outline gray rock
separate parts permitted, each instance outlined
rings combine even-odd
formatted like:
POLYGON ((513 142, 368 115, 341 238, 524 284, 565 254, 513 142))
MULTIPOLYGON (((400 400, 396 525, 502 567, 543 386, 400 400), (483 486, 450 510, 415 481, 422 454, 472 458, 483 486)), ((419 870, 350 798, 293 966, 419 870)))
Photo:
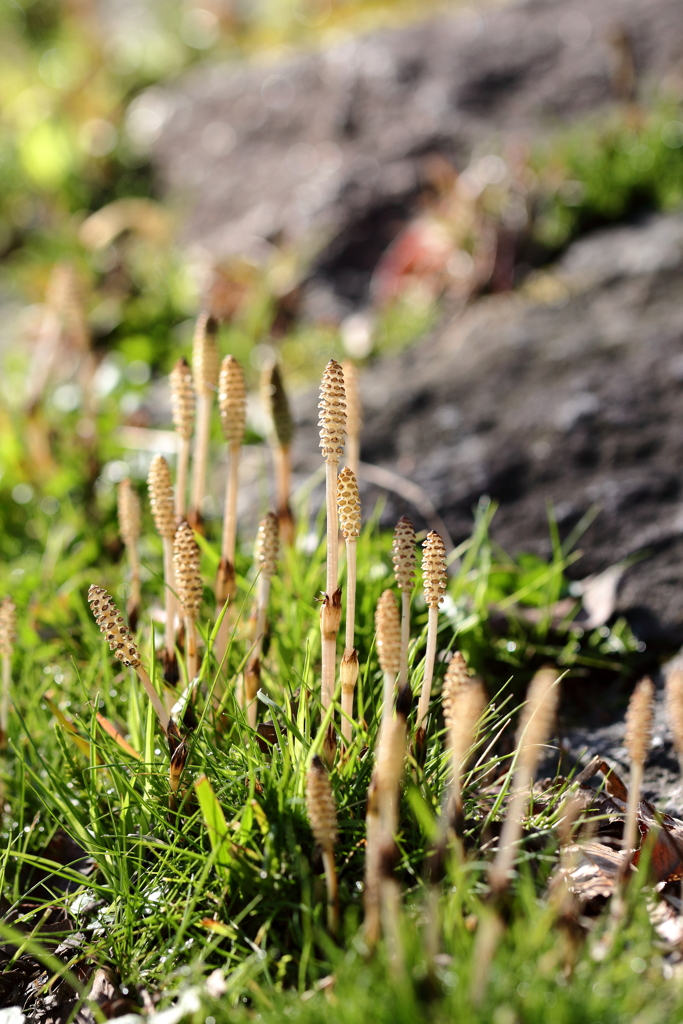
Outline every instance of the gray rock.
MULTIPOLYGON (((579 579, 626 560, 627 567, 617 584, 616 612, 627 614, 635 631, 646 643, 683 644, 683 215, 655 216, 636 225, 604 231, 573 245, 557 269, 554 291, 564 296, 553 304, 539 304, 519 293, 480 299, 448 320, 423 343, 397 357, 382 359, 365 371, 361 383, 365 412, 362 459, 413 479, 426 491, 457 543, 470 534, 473 508, 484 493, 500 504, 493 525, 493 536, 505 549, 550 555, 546 502, 553 502, 563 537, 596 505, 601 509, 579 543, 584 554, 569 571, 579 579), (577 271, 591 259, 600 264, 602 273, 591 287, 577 271), (656 260, 639 257, 656 249, 661 238, 669 239, 656 260)), ((316 445, 314 397, 300 408, 299 458, 310 465, 316 445)), ((413 505, 391 494, 384 516, 387 526, 403 513, 420 520, 413 505)))
POLYGON ((318 313, 341 314, 364 300, 373 266, 408 216, 424 184, 424 157, 439 152, 461 167, 475 146, 482 154, 509 139, 524 139, 629 94, 631 66, 644 91, 680 70, 683 34, 680 0, 529 0, 505 8, 438 15, 421 23, 340 42, 323 51, 299 55, 278 64, 228 64, 197 68, 169 87, 152 89, 136 100, 129 113, 130 130, 139 144, 149 144, 162 182, 185 206, 183 242, 211 256, 267 254, 272 240, 306 242, 307 251, 315 256, 310 292, 318 313), (330 288, 337 296, 330 307, 330 288))

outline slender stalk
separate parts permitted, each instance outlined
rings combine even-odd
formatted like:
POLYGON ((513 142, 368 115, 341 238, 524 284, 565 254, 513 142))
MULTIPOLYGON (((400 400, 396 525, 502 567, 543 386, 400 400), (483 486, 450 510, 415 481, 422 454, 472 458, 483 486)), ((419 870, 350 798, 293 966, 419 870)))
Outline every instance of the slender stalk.
POLYGON ((174 592, 175 580, 175 575, 173 559, 173 538, 169 536, 162 537, 163 553, 165 620, 165 630, 164 641, 167 658, 175 656, 175 647, 177 600, 174 592))
POLYGON ((11 657, 4 653, 2 655, 2 695, 0 703, 0 743, 5 747, 8 731, 10 701, 11 679, 11 657))
POLYGON ((188 683, 192 681, 196 676, 198 672, 198 643, 196 619, 192 616, 184 616, 186 667, 188 683))
MULTIPOLYGON (((215 587, 217 615, 223 610, 225 603, 234 599, 236 593, 235 558, 237 527, 237 504, 239 481, 239 465, 246 420, 246 388, 242 369, 238 361, 231 355, 227 355, 222 362, 219 376, 218 399, 222 430, 228 447, 228 467, 221 546, 221 555, 215 587)), ((224 614, 215 643, 215 653, 219 664, 223 661, 231 633, 234 617, 231 609, 224 614)))
POLYGON ((526 704, 521 717, 517 736, 518 748, 515 772, 512 785, 513 794, 509 803, 495 858, 489 870, 489 882, 492 900, 481 919, 476 939, 473 962, 474 969, 470 985, 470 996, 475 1006, 479 1006, 484 997, 491 963, 504 926, 500 910, 500 901, 509 884, 518 843, 522 832, 523 814, 530 792, 541 749, 550 734, 554 720, 559 696, 556 670, 545 668, 536 673, 529 687, 526 704))
POLYGON ((358 384, 358 371, 356 365, 347 359, 342 365, 344 375, 347 411, 347 426, 346 465, 357 478, 360 455, 360 437, 362 425, 362 409, 358 384))
POLYGON ((363 931, 366 944, 372 949, 379 940, 381 930, 380 901, 380 876, 382 829, 379 811, 379 794, 375 768, 368 791, 366 809, 366 845, 364 891, 364 916, 363 931))
POLYGON ((257 701, 257 695, 260 684, 260 670, 262 649, 267 625, 267 615, 271 586, 271 579, 262 572, 258 580, 257 597, 257 604, 253 636, 254 645, 245 670, 245 685, 244 698, 248 724, 255 729, 258 708, 257 701))
POLYGON ((146 671, 140 663, 134 669, 148 696, 156 714, 164 733, 168 733, 170 718, 146 671))
POLYGON ((331 359, 324 372, 321 383, 319 407, 320 446, 326 465, 327 558, 326 571, 326 591, 321 610, 321 701, 324 714, 330 706, 334 693, 336 673, 336 640, 341 620, 341 590, 337 588, 338 568, 337 468, 339 458, 343 451, 345 432, 346 412, 343 374, 340 365, 331 359))
POLYGON ((627 808, 622 843, 623 848, 628 854, 636 849, 637 835, 638 831, 637 824, 637 817, 644 772, 644 764, 632 761, 630 768, 627 808))
POLYGON ((423 681, 418 708, 417 719, 416 748, 421 748, 425 735, 425 721, 429 708, 436 650, 438 626, 438 609, 446 589, 447 578, 446 571, 446 553, 444 544, 440 536, 432 530, 424 541, 422 566, 424 598, 429 610, 428 615, 428 629, 423 681))
POLYGON ((333 594, 331 599, 326 593, 322 604, 320 618, 322 647, 321 688, 321 699, 324 713, 329 707, 334 695, 336 671, 336 642, 341 620, 341 607, 342 593, 339 587, 333 594))
POLYGON ((173 560, 177 592, 185 625, 186 636, 185 641, 186 668, 188 685, 196 677, 198 670, 197 637, 196 624, 200 612, 203 595, 203 587, 200 569, 200 552, 192 530, 187 522, 182 522, 176 531, 173 543, 173 560))
POLYGON ((171 372, 169 379, 173 421, 179 443, 178 452, 175 495, 175 506, 176 518, 178 522, 185 519, 186 511, 187 485, 191 444, 196 412, 196 398, 193 385, 192 372, 186 360, 180 358, 171 372))
POLYGON ((351 741, 353 729, 353 711, 354 693, 359 671, 358 652, 353 648, 346 647, 340 665, 341 687, 341 700, 342 716, 341 731, 344 742, 348 745, 351 741))
POLYGON ((347 573, 346 582, 347 586, 346 601, 345 649, 352 651, 355 647, 355 622, 357 575, 357 541, 355 537, 346 537, 347 573))
POLYGON ((291 481, 291 451, 289 447, 277 446, 274 450, 274 457, 277 500, 277 510, 281 537, 284 543, 288 545, 293 544, 295 537, 295 524, 290 505, 291 481))
POLYGON ((175 512, 177 521, 181 521, 185 518, 186 512, 186 501, 189 466, 191 447, 191 438, 181 437, 179 439, 175 496, 175 512))
POLYGON ((276 571, 279 554, 279 530, 277 516, 271 512, 266 515, 259 525, 256 542, 255 560, 260 572, 258 579, 255 609, 252 614, 254 626, 252 638, 253 644, 245 671, 244 690, 244 699, 249 726, 255 727, 258 707, 256 701, 260 680, 261 654, 267 626, 267 617, 272 578, 276 571))
MULTIPOLYGON (((241 449, 241 442, 235 442, 229 445, 228 454, 228 469, 225 498, 225 511, 223 523, 221 553, 222 557, 230 566, 234 566, 237 526, 237 507, 239 468, 241 449)), ((234 572, 233 575, 233 585, 226 597, 234 597, 234 572)))
POLYGON ((152 460, 148 475, 148 488, 151 508, 157 531, 162 539, 163 551, 165 622, 164 674, 167 682, 172 683, 177 682, 177 664, 175 652, 176 587, 175 570, 172 554, 173 539, 176 531, 174 494, 168 464, 163 456, 157 455, 152 460))
POLYGON ((338 572, 338 544, 339 530, 336 499, 338 478, 337 472, 338 468, 337 463, 329 461, 326 464, 326 488, 327 532, 326 590, 326 594, 332 594, 337 590, 338 572))
POLYGON ((637 842, 637 816, 645 764, 651 743, 653 724, 654 683, 646 676, 636 686, 631 696, 627 710, 624 743, 629 755, 630 763, 630 779, 628 795, 626 819, 622 844, 625 854, 623 875, 624 879, 637 842))
POLYGON ((294 434, 294 424, 285 387, 279 367, 275 361, 264 367, 261 380, 261 395, 270 424, 269 439, 273 454, 276 484, 276 505, 282 542, 289 545, 294 541, 294 521, 290 506, 291 472, 291 445, 294 434))
POLYGON ((378 941, 382 918, 393 945, 396 957, 400 957, 400 944, 396 903, 397 887, 391 886, 395 854, 395 838, 398 826, 398 802, 400 782, 404 767, 408 716, 413 699, 407 686, 399 694, 396 706, 396 716, 383 720, 380 732, 377 759, 368 791, 366 815, 366 859, 364 901, 364 932, 366 943, 371 947, 378 941))
POLYGON ((88 600, 95 620, 100 630, 105 636, 114 656, 126 666, 134 670, 147 694, 164 732, 168 735, 170 718, 147 673, 141 663, 138 649, 112 597, 102 588, 93 584, 89 587, 88 600))
POLYGON ((210 426, 212 403, 211 394, 202 393, 197 396, 197 419, 193 458, 193 469, 189 515, 194 523, 201 522, 201 504, 206 492, 206 484, 210 435, 210 426))
POLYGON ((0 604, 0 653, 2 657, 2 692, 0 700, 0 749, 5 749, 7 742, 9 719, 11 681, 11 663, 16 637, 16 607, 11 597, 6 596, 0 604))
POLYGON ((218 324, 214 318, 203 313, 198 319, 193 346, 193 375, 196 398, 196 421, 189 519, 194 527, 201 523, 201 505, 206 493, 211 413, 214 393, 218 384, 219 360, 216 339, 218 324))
POLYGON ((327 890, 328 926, 333 935, 337 932, 339 920, 339 909, 338 886, 334 854, 334 848, 338 840, 336 805, 328 774, 320 757, 314 756, 306 777, 306 806, 314 838, 321 849, 327 890))
POLYGON ((323 849, 322 854, 326 880, 328 911, 328 928, 332 934, 337 934, 339 923, 339 904, 338 885, 334 853, 333 848, 323 849))
POLYGON ((427 642, 424 663, 424 673, 417 714, 417 730, 421 728, 429 710, 437 642, 438 626, 438 607, 430 607, 428 611, 428 623, 427 642))
POLYGON ((324 714, 332 701, 335 687, 336 671, 336 644, 341 618, 341 589, 337 589, 338 565, 338 531, 336 498, 337 482, 337 463, 327 461, 326 467, 327 533, 326 592, 321 611, 321 699, 324 714))
POLYGON ((408 649, 410 637, 410 616, 411 594, 413 588, 417 557, 415 531, 412 523, 405 517, 401 517, 395 529, 392 545, 392 557, 397 585, 401 593, 401 648, 398 684, 401 688, 408 680, 408 649))
POLYGON ((408 680, 408 650, 410 638, 410 616, 411 596, 410 592, 404 591, 401 595, 401 639, 400 666, 397 684, 399 688, 404 685, 408 680))
POLYGON ((138 545, 141 529, 141 510, 139 498, 129 479, 125 479, 118 485, 117 500, 120 535, 124 543, 129 562, 131 594, 127 603, 128 618, 131 629, 135 630, 139 614, 141 599, 140 572, 140 565, 138 551, 138 545))

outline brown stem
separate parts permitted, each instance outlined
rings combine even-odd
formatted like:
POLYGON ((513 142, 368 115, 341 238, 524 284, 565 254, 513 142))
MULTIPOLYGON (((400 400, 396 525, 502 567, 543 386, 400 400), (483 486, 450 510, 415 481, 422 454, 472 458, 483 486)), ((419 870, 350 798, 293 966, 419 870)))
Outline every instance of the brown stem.
POLYGON ((328 914, 328 928, 333 935, 337 933, 339 921, 339 908, 338 885, 334 854, 334 850, 331 847, 322 851, 322 856, 325 873, 327 894, 328 914))
POLYGON ((354 649, 346 648, 340 665, 341 685, 341 705, 342 711, 341 734, 346 744, 350 743, 352 737, 353 723, 353 703, 355 687, 359 671, 358 652, 354 649))
POLYGON ((273 453, 275 466, 277 505, 278 517, 280 529, 280 535, 284 544, 291 545, 294 541, 294 521, 290 506, 291 480, 291 452, 289 446, 274 446, 273 453))
POLYGON ((187 683, 190 684, 197 675, 199 665, 198 660, 197 637, 197 632, 196 621, 193 617, 185 616, 186 672, 187 670, 187 683))

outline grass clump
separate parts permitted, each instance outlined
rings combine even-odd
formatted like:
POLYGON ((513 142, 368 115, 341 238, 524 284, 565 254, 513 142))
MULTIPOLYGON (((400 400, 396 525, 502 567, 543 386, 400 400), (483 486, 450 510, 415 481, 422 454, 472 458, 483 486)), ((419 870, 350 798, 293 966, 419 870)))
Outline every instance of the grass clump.
MULTIPOLYGON (((361 525, 356 483, 344 467, 319 513, 299 498, 294 543, 280 545, 278 516, 269 512, 259 527, 256 563, 239 543, 234 548, 234 594, 217 605, 210 585, 223 556, 221 524, 206 521, 206 537, 176 519, 171 467, 158 455, 150 488, 156 533, 145 508, 140 535, 140 615, 133 633, 111 594, 127 593, 124 570, 95 544, 86 524, 61 538, 61 559, 50 553, 75 510, 47 534, 43 559, 52 559, 53 574, 27 556, 13 586, 19 637, 16 648, 3 641, 3 666, 15 659, 3 768, 2 891, 7 907, 0 933, 25 974, 39 979, 25 1006, 33 1013, 54 997, 62 1021, 93 994, 96 970, 107 970, 123 1007, 141 1015, 177 1000, 178 1018, 360 1020, 376 1002, 379 1019, 446 1020, 455 1010, 468 1021, 565 1020, 617 1021, 655 1006, 658 1013, 677 1013, 680 997, 666 981, 674 947, 655 943, 647 907, 671 908, 653 899, 648 865, 657 827, 639 811, 643 835, 637 868, 625 875, 621 837, 628 801, 590 789, 571 769, 542 783, 533 781, 540 753, 551 738, 560 677, 633 676, 643 659, 623 625, 614 636, 578 635, 572 614, 558 626, 551 609, 567 592, 564 570, 572 556, 558 542, 552 563, 513 562, 493 545, 487 532, 493 509, 483 500, 470 535, 448 559, 437 534, 425 539, 424 580, 415 581, 418 535, 404 519, 393 536, 378 530, 376 509, 361 525), (343 608, 338 560, 330 575, 330 552, 337 541, 337 498, 349 549, 347 583, 355 587, 345 647, 356 655, 354 687, 335 649, 343 608), (615 868, 601 880, 602 904, 588 903, 574 869, 587 856, 611 857, 615 868), (183 619, 173 637, 173 654, 184 668, 180 680, 163 678, 155 659, 180 608, 183 619), (320 587, 339 593, 339 624, 330 639, 316 628, 320 587), (619 915, 599 913, 618 884, 619 915), (163 576, 169 542, 173 548, 172 575, 163 576), (389 583, 396 572, 404 614, 389 583), (103 654, 98 626, 116 657, 103 654), (321 649, 328 638, 331 655, 324 668, 321 649), (524 603, 542 611, 525 619, 524 603)), ((324 455, 341 456, 343 376, 334 364, 333 423, 325 420, 324 455)))

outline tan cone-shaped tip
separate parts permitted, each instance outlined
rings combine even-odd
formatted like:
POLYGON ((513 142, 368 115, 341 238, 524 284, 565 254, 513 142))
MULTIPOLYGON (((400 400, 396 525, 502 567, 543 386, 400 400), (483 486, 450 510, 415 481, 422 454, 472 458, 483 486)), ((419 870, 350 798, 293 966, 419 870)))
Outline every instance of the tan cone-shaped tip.
POLYGON ((182 522, 175 533, 174 539, 173 560, 177 594, 185 617, 196 620, 199 616, 203 594, 203 587, 200 570, 200 551, 191 528, 187 522, 182 522))
POLYGON ((521 715, 516 738, 520 749, 519 764, 531 767, 536 764, 540 755, 542 745, 546 743, 551 733, 557 709, 560 693, 559 685, 557 685, 558 673, 554 668, 548 667, 539 670, 532 679, 528 689, 526 703, 521 715))
POLYGON ((360 534, 361 524, 361 508, 358 487, 355 475, 350 468, 346 467, 339 472, 337 490, 338 511, 341 531, 345 539, 357 538, 360 534))
POLYGON ((346 408, 343 372, 340 365, 334 360, 330 360, 323 374, 320 389, 319 413, 320 445, 324 460, 336 464, 343 452, 346 429, 346 408))
POLYGON ((294 433, 294 423, 280 369, 277 363, 272 363, 264 367, 261 377, 261 396, 267 414, 270 419, 275 436, 280 447, 289 448, 292 442, 294 433))
POLYGON ((6 596, 0 604, 0 653, 8 658, 12 656, 13 651, 16 640, 16 632, 17 622, 16 607, 11 597, 6 596))
POLYGON ((395 529, 392 545, 392 558, 394 566, 396 582, 400 590, 409 592, 413 589, 417 562, 416 536, 414 527, 408 518, 404 516, 399 520, 395 529))
POLYGON ((474 740, 477 725, 486 707, 487 701, 486 693, 482 681, 476 678, 468 678, 454 694, 449 704, 449 712, 445 717, 453 759, 461 769, 474 740))
POLYGON ((151 462, 147 480, 151 510, 157 531, 162 537, 174 537, 176 528, 174 493, 168 463, 162 455, 156 455, 151 462))
POLYGON ((675 748, 679 755, 683 755, 683 670, 677 669, 670 672, 666 682, 666 705, 668 721, 673 737, 675 748))
POLYGON ((169 377, 173 423, 176 431, 182 438, 189 440, 192 436, 194 430, 195 412, 195 395, 192 372, 186 359, 182 358, 175 365, 169 377))
POLYGON ((140 536, 141 528, 141 506, 139 497, 130 480, 125 478, 118 486, 117 497, 118 514, 120 535, 126 546, 131 547, 135 546, 140 536))
POLYGON ((654 684, 650 678, 646 677, 638 682, 631 696, 626 714, 626 721, 624 743, 631 761, 641 765, 646 761, 651 743, 654 713, 653 703, 654 699, 654 684))
POLYGON ((255 557, 261 568, 262 575, 270 579, 275 574, 279 555, 279 525, 277 517, 274 513, 270 512, 260 521, 258 529, 255 550, 255 557))
POLYGON ((320 757, 314 756, 306 778, 306 805, 311 828, 316 842, 324 849, 328 850, 333 848, 337 841, 338 835, 336 804, 328 773, 320 757))
POLYGON ((218 397, 221 425, 225 439, 230 446, 242 444, 245 430, 247 398, 246 386, 241 365, 232 355, 226 355, 221 364, 218 388, 218 397))
POLYGON ((93 584, 88 590, 88 601, 95 620, 101 632, 105 637, 114 656, 128 667, 135 669, 141 664, 141 660, 138 649, 122 616, 113 599, 105 589, 93 584))
POLYGON ((446 552, 444 544, 438 533, 431 531, 423 543, 422 573, 423 577, 423 586, 425 603, 431 608, 438 608, 444 596, 447 586, 447 569, 446 552))
POLYGON ((442 688, 442 703, 444 718, 446 725, 450 729, 459 694, 466 686, 470 678, 468 668, 463 656, 460 652, 456 650, 449 661, 442 688))
POLYGON ((383 672, 397 674, 400 666, 400 646, 401 638, 400 617, 397 603, 392 590, 385 590, 382 594, 377 605, 375 619, 377 635, 377 650, 381 668, 383 672))
POLYGON ((198 319, 195 331, 193 346, 192 367, 194 386, 197 395, 210 394, 216 389, 218 383, 219 367, 219 356, 216 338, 218 327, 217 321, 207 313, 202 313, 198 319))

